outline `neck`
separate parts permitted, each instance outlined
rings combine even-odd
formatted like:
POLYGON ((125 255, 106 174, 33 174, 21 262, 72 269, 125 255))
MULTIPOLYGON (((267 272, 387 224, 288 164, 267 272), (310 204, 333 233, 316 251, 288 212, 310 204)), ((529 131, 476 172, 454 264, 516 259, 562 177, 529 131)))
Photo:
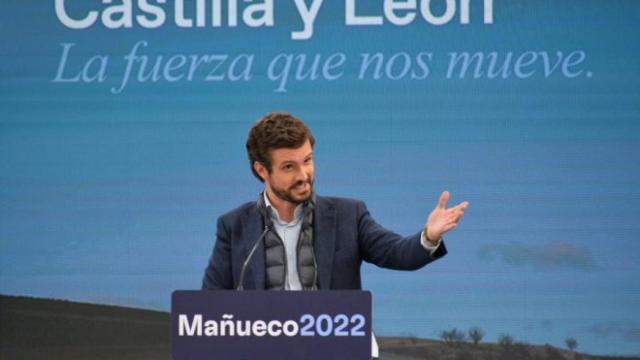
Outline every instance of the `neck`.
POLYGON ((279 198, 279 197, 272 193, 268 186, 266 192, 268 198, 271 204, 276 210, 279 216, 282 220, 286 222, 290 222, 293 220, 295 208, 296 208, 298 204, 293 203, 279 198))

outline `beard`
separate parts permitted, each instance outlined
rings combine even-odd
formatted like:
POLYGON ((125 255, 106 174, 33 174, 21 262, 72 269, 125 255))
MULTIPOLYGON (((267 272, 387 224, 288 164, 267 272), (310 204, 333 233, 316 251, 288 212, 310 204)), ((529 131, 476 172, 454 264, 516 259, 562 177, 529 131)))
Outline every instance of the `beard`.
POLYGON ((282 200, 295 204, 299 204, 304 202, 308 200, 311 196, 313 192, 313 178, 308 181, 300 181, 294 184, 287 189, 274 187, 276 186, 270 185, 271 190, 276 196, 282 200), (301 192, 297 188, 306 184, 307 186, 305 190, 301 192))

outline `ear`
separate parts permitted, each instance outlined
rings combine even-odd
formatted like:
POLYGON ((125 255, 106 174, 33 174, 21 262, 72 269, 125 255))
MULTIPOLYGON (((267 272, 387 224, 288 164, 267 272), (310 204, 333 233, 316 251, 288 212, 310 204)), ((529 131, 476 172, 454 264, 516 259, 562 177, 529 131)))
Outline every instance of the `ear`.
POLYGON ((253 168, 257 174, 261 177, 263 181, 266 181, 268 174, 268 169, 261 163, 257 161, 256 160, 253 164, 253 168))

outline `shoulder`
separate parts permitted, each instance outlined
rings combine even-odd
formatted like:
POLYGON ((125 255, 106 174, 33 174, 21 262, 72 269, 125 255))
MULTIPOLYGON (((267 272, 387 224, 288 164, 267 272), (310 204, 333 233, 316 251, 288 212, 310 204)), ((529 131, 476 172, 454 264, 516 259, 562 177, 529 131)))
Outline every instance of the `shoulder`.
POLYGON ((253 202, 247 202, 225 213, 218 218, 226 223, 233 222, 249 216, 258 210, 257 204, 254 200, 253 202))
POLYGON ((321 196, 317 196, 316 199, 317 206, 325 207, 330 208, 334 208, 338 210, 355 210, 366 209, 366 206, 363 201, 357 199, 340 197, 321 196))

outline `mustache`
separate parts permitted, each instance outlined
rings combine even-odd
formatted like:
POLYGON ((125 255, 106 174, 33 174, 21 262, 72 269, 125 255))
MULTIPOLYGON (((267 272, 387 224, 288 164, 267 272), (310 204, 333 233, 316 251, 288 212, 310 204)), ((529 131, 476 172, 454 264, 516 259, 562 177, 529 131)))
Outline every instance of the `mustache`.
POLYGON ((306 184, 310 184, 308 185, 313 186, 313 179, 311 179, 307 181, 299 181, 294 184, 291 186, 290 186, 289 190, 291 190, 300 185, 306 184))

